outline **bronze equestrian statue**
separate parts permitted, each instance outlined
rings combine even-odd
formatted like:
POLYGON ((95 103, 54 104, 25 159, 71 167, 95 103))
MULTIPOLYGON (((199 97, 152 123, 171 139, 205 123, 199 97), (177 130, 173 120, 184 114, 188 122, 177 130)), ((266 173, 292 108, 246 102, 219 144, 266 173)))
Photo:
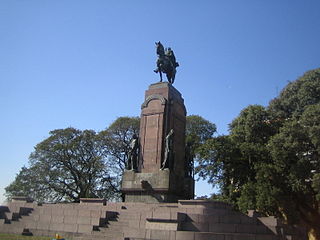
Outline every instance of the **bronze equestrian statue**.
POLYGON ((165 73, 167 77, 168 82, 172 84, 173 84, 175 79, 176 69, 179 65, 179 64, 176 60, 173 50, 170 48, 164 49, 164 48, 160 41, 155 43, 157 51, 156 52, 158 56, 157 63, 157 69, 153 71, 160 74, 160 82, 164 81, 163 80, 162 77, 162 73, 165 73))

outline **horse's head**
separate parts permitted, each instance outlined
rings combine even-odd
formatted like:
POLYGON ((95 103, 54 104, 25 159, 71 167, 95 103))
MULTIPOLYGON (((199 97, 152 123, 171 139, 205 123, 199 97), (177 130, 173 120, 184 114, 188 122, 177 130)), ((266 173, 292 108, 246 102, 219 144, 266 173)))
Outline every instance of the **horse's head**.
POLYGON ((159 42, 155 42, 157 50, 157 55, 162 56, 165 54, 164 48, 160 41, 159 42))

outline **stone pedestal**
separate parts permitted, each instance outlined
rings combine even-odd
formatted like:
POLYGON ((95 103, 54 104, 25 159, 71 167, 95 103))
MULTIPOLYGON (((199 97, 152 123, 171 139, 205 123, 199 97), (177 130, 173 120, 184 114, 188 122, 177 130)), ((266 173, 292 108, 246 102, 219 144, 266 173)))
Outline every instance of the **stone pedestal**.
POLYGON ((125 196, 125 201, 136 202, 175 202, 179 199, 188 199, 193 198, 194 188, 194 182, 192 177, 186 176, 185 141, 186 111, 181 93, 173 87, 170 83, 164 82, 161 82, 150 85, 145 94, 145 100, 141 107, 141 118, 139 139, 140 141, 140 150, 138 172, 129 171, 125 171, 122 182, 122 191, 125 196), (172 143, 170 150, 170 157, 164 164, 166 153, 166 137, 172 129, 173 130, 172 143))

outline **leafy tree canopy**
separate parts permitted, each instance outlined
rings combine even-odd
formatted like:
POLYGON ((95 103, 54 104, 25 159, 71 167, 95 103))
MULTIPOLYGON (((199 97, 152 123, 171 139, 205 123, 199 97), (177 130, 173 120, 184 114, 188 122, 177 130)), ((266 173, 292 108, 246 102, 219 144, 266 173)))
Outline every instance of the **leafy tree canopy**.
POLYGON ((290 223, 304 223, 316 239, 320 239, 320 230, 319 226, 320 218, 319 202, 320 198, 320 161, 319 157, 320 131, 320 68, 308 72, 297 80, 288 84, 277 98, 273 99, 267 108, 257 105, 247 106, 230 125, 229 135, 216 137, 208 141, 200 147, 201 151, 200 163, 197 170, 200 176, 206 179, 211 183, 220 185, 222 197, 244 211, 251 209, 256 209, 268 215, 274 215, 285 218, 290 223))
POLYGON ((319 103, 320 97, 320 68, 306 72, 302 77, 297 80, 289 83, 281 92, 279 96, 271 101, 269 105, 269 109, 272 114, 279 119, 284 119, 289 118, 294 115, 298 116, 302 114, 307 106, 319 103))
POLYGON ((24 194, 33 197, 38 200, 47 201, 79 201, 80 198, 89 197, 105 197, 109 198, 116 192, 117 184, 114 180, 104 162, 103 148, 96 133, 91 130, 85 130, 83 131, 72 128, 54 130, 50 132, 50 136, 36 146, 34 152, 30 154, 29 163, 30 167, 24 167, 17 176, 14 182, 7 187, 6 190, 8 196, 24 194), (20 188, 23 184, 25 186, 20 188))
POLYGON ((34 152, 32 152, 29 158, 29 167, 23 167, 17 175, 14 181, 5 189, 7 197, 17 196, 22 195, 31 197, 38 201, 47 201, 51 202, 66 201, 73 201, 78 202, 81 198, 94 197, 110 199, 117 199, 121 196, 119 191, 121 176, 127 151, 126 147, 133 133, 137 133, 139 128, 139 118, 120 117, 104 131, 97 133, 91 130, 80 130, 72 128, 60 129, 51 131, 49 137, 36 145, 34 152))
POLYGON ((114 121, 105 131, 101 131, 99 135, 102 140, 105 147, 105 152, 108 157, 109 163, 118 167, 120 171, 119 174, 121 175, 125 168, 125 165, 127 161, 127 157, 129 149, 130 149, 129 145, 132 138, 134 134, 138 135, 139 133, 140 121, 140 117, 120 117, 114 121))

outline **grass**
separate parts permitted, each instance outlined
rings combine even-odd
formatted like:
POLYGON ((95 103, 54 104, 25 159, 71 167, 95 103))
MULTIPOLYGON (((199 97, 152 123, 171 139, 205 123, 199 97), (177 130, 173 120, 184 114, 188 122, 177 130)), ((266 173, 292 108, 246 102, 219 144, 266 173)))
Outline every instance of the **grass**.
POLYGON ((29 236, 24 236, 16 234, 8 234, 0 233, 0 240, 50 240, 53 238, 51 237, 29 236))

